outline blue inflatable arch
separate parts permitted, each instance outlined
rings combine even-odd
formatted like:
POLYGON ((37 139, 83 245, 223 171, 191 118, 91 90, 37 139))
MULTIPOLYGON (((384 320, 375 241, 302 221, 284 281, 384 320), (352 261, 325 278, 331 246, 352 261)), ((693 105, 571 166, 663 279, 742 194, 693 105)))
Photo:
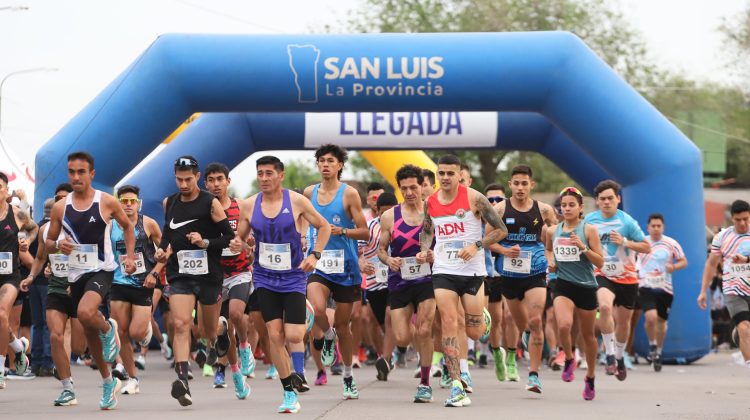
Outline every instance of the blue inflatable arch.
POLYGON ((565 32, 486 34, 401 34, 297 36, 257 36, 163 35, 39 151, 36 158, 37 191, 34 208, 41 208, 45 198, 52 196, 56 184, 66 179, 66 153, 86 149, 97 158, 95 186, 108 191, 157 146, 177 126, 194 112, 225 113, 203 117, 131 179, 147 188, 147 211, 158 215, 158 200, 171 191, 171 164, 177 155, 191 151, 203 161, 222 160, 234 166, 254 151, 309 148, 328 140, 354 148, 434 147, 439 148, 509 148, 540 151, 587 189, 606 176, 622 183, 624 208, 644 225, 650 212, 664 213, 669 234, 682 243, 691 265, 675 276, 675 299, 665 351, 665 359, 693 361, 710 350, 709 314, 698 310, 693 300, 698 291, 705 257, 701 154, 694 145, 575 36, 565 32), (456 111, 484 112, 462 126, 456 128, 456 111), (447 116, 439 126, 424 121, 447 116), (315 114, 344 112, 357 114, 315 114), (404 116, 394 112, 413 112, 404 116))

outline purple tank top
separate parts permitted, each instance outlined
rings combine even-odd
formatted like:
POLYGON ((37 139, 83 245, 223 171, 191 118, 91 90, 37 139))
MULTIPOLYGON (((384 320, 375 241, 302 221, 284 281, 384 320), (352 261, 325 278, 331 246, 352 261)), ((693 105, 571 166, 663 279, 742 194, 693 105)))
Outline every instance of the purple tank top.
POLYGON ((269 218, 264 215, 261 207, 263 196, 262 192, 258 194, 254 207, 251 222, 251 227, 256 241, 255 258, 253 265, 253 279, 255 287, 263 288, 280 293, 293 292, 306 293, 306 274, 298 268, 303 259, 300 234, 297 230, 288 189, 282 189, 283 202, 279 212, 274 218, 269 218))
MULTIPOLYGON (((419 237, 422 230, 422 225, 416 226, 411 226, 406 223, 402 216, 401 205, 394 206, 394 223, 391 236, 390 251, 390 255, 394 257, 414 257, 420 250, 420 246, 419 237)), ((411 286, 432 281, 430 275, 409 280, 404 280, 401 275, 400 271, 393 271, 389 270, 388 283, 388 287, 389 291, 398 291, 411 286)))

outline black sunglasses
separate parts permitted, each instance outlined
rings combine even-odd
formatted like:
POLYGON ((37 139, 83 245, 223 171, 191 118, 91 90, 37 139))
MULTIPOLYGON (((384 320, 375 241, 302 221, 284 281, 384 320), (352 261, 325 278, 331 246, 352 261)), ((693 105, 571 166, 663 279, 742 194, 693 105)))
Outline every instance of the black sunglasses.
POLYGON ((488 197, 488 201, 493 204, 502 202, 504 199, 503 197, 495 196, 493 197, 488 197))
POLYGON ((182 158, 178 158, 175 162, 175 167, 198 167, 198 163, 195 159, 184 157, 180 157, 182 158))

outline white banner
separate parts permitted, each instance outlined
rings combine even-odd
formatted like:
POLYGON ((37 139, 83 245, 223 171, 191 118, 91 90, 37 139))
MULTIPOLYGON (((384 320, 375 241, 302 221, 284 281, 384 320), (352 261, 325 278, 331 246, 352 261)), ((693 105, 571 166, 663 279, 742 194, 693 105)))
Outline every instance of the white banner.
POLYGON ((496 112, 380 112, 348 113, 305 113, 305 139, 304 144, 306 148, 315 148, 323 144, 331 143, 347 147, 365 149, 389 148, 394 149, 423 148, 460 148, 465 147, 494 148, 497 140, 498 117, 496 112))

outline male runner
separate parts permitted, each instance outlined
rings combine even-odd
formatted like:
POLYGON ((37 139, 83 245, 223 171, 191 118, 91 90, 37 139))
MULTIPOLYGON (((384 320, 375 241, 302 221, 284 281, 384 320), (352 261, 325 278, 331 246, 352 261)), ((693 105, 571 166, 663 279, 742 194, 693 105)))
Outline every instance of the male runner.
POLYGON ((645 327, 650 346, 650 357, 655 371, 660 371, 662 366, 661 355, 667 328, 667 321, 673 298, 672 273, 685 268, 688 263, 680 244, 670 237, 664 235, 664 217, 657 213, 649 216, 648 223, 648 229, 649 235, 645 238, 651 246, 651 253, 638 255, 639 295, 641 306, 645 316, 645 327))
POLYGON ((235 235, 220 202, 210 193, 200 190, 198 183, 200 174, 198 162, 191 156, 182 156, 175 161, 174 168, 176 182, 179 192, 164 199, 165 225, 161 243, 156 251, 156 261, 167 264, 167 277, 171 292, 169 301, 171 317, 174 327, 173 347, 177 379, 172 383, 171 395, 183 406, 192 405, 192 399, 188 384, 188 361, 194 308, 197 300, 200 306, 198 322, 210 346, 206 363, 213 366, 222 355, 217 348, 217 333, 222 289, 223 271, 220 262, 222 251, 235 235), (171 247, 171 255, 167 255, 167 247, 171 247))
MULTIPOLYGON (((151 313, 154 288, 159 279, 150 275, 155 265, 154 255, 155 245, 161 242, 161 230, 155 220, 139 213, 141 202, 139 198, 140 188, 133 185, 124 185, 117 189, 117 197, 125 213, 133 226, 136 242, 136 271, 130 275, 126 274, 121 264, 117 265, 110 294, 110 309, 112 317, 117 321, 121 347, 120 356, 129 377, 120 393, 133 395, 140 392, 131 340, 131 337, 143 347, 147 347, 152 339, 151 313)), ((111 244, 116 262, 124 261, 125 253, 124 231, 117 222, 113 222, 110 234, 111 244)))
MULTIPOLYGON (((235 390, 235 394, 238 399, 245 399, 250 392, 250 386, 244 380, 245 375, 250 373, 254 361, 247 336, 247 324, 244 315, 252 286, 252 276, 249 270, 251 261, 248 255, 249 245, 245 247, 237 253, 227 249, 222 250, 221 264, 223 269, 223 287, 226 292, 226 297, 222 303, 220 322, 223 329, 227 330, 230 343, 223 343, 228 347, 227 357, 231 370, 235 390), (237 338, 239 341, 239 363, 238 362, 237 338)), ((210 163, 205 170, 205 182, 207 190, 220 202, 232 229, 236 232, 244 202, 228 196, 228 188, 231 182, 229 175, 229 170, 223 163, 210 163)), ((225 364, 220 361, 218 365, 214 386, 219 387, 224 385, 224 374, 225 364)))
MULTIPOLYGON (((306 303, 305 296, 307 281, 305 273, 313 270, 330 237, 331 227, 306 198, 298 193, 282 188, 284 176, 284 164, 274 156, 264 156, 256 161, 257 179, 261 192, 247 199, 247 205, 242 210, 238 230, 238 237, 231 243, 234 253, 240 250, 250 227, 256 242, 253 276, 261 312, 266 323, 270 340, 271 358, 278 371, 284 391, 284 400, 278 411, 282 413, 297 413, 300 408, 294 388, 294 379, 289 364, 289 354, 286 349, 286 342, 295 347, 303 342, 306 329, 306 303), (316 244, 308 256, 303 258, 301 235, 305 233, 299 228, 304 226, 303 219, 317 230, 316 244)), ((304 351, 293 351, 291 356, 295 371, 299 372, 300 366, 304 364, 304 351)))
POLYGON ((712 241, 709 255, 705 264, 701 288, 697 301, 701 309, 706 309, 707 304, 706 291, 711 283, 718 265, 722 263, 722 289, 726 305, 740 338, 739 344, 746 366, 750 369, 750 204, 742 200, 736 200, 731 204, 730 211, 733 225, 716 234, 712 241))
POLYGON ((544 225, 551 225, 557 222, 554 211, 550 205, 532 199, 531 194, 535 184, 531 167, 519 165, 512 169, 509 184, 512 194, 510 199, 499 202, 494 208, 503 219, 509 233, 500 244, 489 248, 499 254, 496 263, 496 270, 501 273, 502 293, 506 300, 513 318, 519 330, 530 331, 530 336, 526 333, 530 358, 530 368, 528 382, 526 389, 532 392, 541 393, 542 388, 538 373, 540 368, 544 341, 544 334, 542 318, 547 298, 547 261, 544 254, 544 244, 542 240, 542 230, 544 225))
POLYGON ((369 212, 365 214, 366 220, 368 222, 374 218, 378 217, 378 211, 376 210, 377 204, 377 200, 380 195, 385 192, 385 188, 381 183, 377 182, 372 182, 367 185, 366 190, 366 203, 369 208, 369 212))
POLYGON ((439 190, 427 199, 424 206, 425 218, 420 242, 421 250, 416 256, 418 264, 425 263, 431 258, 433 237, 436 241, 432 279, 436 301, 442 322, 442 345, 447 368, 453 380, 450 398, 445 401, 446 406, 466 406, 470 403, 460 379, 457 308, 460 301, 465 312, 466 334, 473 339, 478 339, 485 331, 483 312, 483 282, 486 271, 482 249, 504 238, 507 228, 483 194, 459 184, 460 161, 456 156, 448 155, 441 158, 438 163, 439 190), (486 221, 490 227, 482 238, 482 220, 486 221))
POLYGON ((378 255, 381 262, 389 267, 388 279, 389 299, 391 311, 391 322, 397 346, 406 347, 412 341, 411 324, 412 316, 417 313, 415 345, 420 355, 420 380, 414 400, 415 403, 432 402, 432 389, 429 382, 433 348, 432 333, 432 324, 436 308, 429 263, 418 264, 415 257, 420 250, 419 240, 425 216, 420 183, 421 168, 407 164, 399 169, 396 174, 397 185, 404 198, 403 203, 385 212, 381 217, 381 231, 378 255))
POLYGON ((106 320, 99 309, 111 287, 114 271, 117 267, 110 239, 111 219, 115 220, 123 229, 126 255, 122 263, 126 274, 132 274, 136 270, 134 249, 135 239, 133 224, 113 196, 93 188, 91 184, 95 175, 94 158, 86 152, 75 152, 68 155, 68 177, 74 191, 64 199, 55 203, 50 216, 49 228, 45 243, 48 254, 54 254, 59 251, 68 256, 68 279, 73 308, 83 327, 89 349, 104 381, 102 398, 99 405, 102 410, 114 409, 117 404, 116 394, 121 386, 120 380, 111 376, 108 363, 112 363, 120 352, 117 321, 112 318, 106 320), (66 235, 59 241, 62 230, 66 235))
POLYGON ((423 179, 422 180, 422 199, 425 200, 434 193, 436 183, 436 179, 435 174, 432 170, 427 169, 423 169, 422 172, 423 179))
POLYGON ((597 227, 601 240, 605 262, 603 268, 596 268, 595 272, 599 288, 597 292, 600 316, 598 326, 602 333, 606 356, 606 374, 611 375, 615 374, 619 381, 624 381, 628 375, 624 360, 624 351, 630 330, 631 317, 637 299, 638 283, 635 262, 636 253, 650 253, 650 246, 637 222, 630 215, 619 209, 621 186, 614 181, 605 179, 595 187, 594 194, 599 210, 588 214, 584 221, 597 227))
MULTIPOLYGON (((317 349, 322 349, 322 361, 325 366, 331 366, 334 361, 336 339, 340 340, 339 346, 344 366, 344 399, 357 399, 359 394, 352 376, 352 353, 354 345, 350 327, 350 322, 353 304, 361 299, 361 276, 358 263, 357 240, 367 240, 369 234, 361 206, 360 196, 356 189, 341 182, 340 178, 348 155, 345 149, 332 144, 326 144, 316 150, 315 155, 322 182, 306 188, 304 194, 312 203, 315 208, 331 225, 331 236, 313 274, 309 277, 308 298, 315 310, 315 322, 324 333, 324 337, 316 337, 314 344, 317 349), (326 302, 330 295, 336 303, 333 329, 329 323, 326 314, 326 302)), ((309 251, 315 246, 316 238, 314 234, 308 247, 309 251)))

